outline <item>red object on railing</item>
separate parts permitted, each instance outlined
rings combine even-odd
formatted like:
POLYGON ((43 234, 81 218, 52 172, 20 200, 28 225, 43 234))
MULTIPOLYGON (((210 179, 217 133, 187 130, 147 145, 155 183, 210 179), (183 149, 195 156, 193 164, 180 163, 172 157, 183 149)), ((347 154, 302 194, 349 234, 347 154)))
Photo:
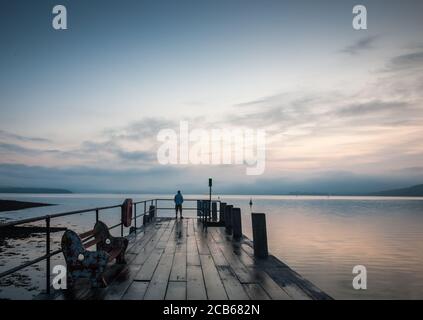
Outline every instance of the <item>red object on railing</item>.
POLYGON ((132 209, 133 203, 132 199, 127 199, 123 202, 122 207, 122 213, 121 218, 122 224, 126 227, 130 227, 132 223, 132 214, 133 210, 132 209))

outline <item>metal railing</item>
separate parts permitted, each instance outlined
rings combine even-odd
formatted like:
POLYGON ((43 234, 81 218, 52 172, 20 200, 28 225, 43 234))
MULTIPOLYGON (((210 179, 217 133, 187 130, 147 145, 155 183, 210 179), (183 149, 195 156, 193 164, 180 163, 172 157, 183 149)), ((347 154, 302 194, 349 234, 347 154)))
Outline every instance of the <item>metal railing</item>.
MULTIPOLYGON (((51 258, 56 255, 62 253, 62 249, 60 248, 52 252, 50 244, 51 240, 51 220, 62 217, 80 214, 91 213, 95 213, 95 222, 99 221, 99 216, 102 211, 111 209, 122 208, 123 204, 119 205, 107 206, 59 213, 14 221, 2 224, 0 224, 0 231, 5 228, 13 227, 25 224, 43 221, 45 222, 46 237, 45 254, 32 260, 7 270, 0 273, 0 279, 3 278, 44 260, 46 261, 46 293, 50 294, 51 285, 50 281, 51 275, 50 271, 51 267, 51 258)), ((133 221, 135 230, 137 230, 137 218, 139 218, 151 213, 150 206, 147 210, 147 204, 154 205, 154 209, 158 212, 158 210, 174 210, 176 207, 158 207, 158 203, 162 201, 174 201, 173 199, 165 198, 158 198, 156 199, 152 199, 133 202, 133 221), (143 212, 137 215, 137 208, 141 205, 143 205, 143 212)), ((211 212, 207 213, 196 207, 188 207, 184 206, 183 210, 196 210, 201 212, 200 219, 204 222, 204 226, 206 226, 211 212)), ((121 227, 121 236, 124 236, 124 225, 121 217, 121 222, 108 228, 110 230, 121 227)), ((197 202, 199 199, 185 199, 184 202, 197 202)), ((206 199, 201 199, 202 201, 210 201, 206 199)), ((213 202, 221 202, 218 200, 213 200, 213 202)), ((84 240, 89 240, 90 238, 84 240)))

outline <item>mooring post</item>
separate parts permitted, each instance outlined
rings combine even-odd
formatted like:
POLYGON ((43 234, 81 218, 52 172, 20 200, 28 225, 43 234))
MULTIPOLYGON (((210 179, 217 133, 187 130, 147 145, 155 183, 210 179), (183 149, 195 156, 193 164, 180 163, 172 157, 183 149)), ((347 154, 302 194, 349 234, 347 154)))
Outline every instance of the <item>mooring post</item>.
POLYGON ((242 229, 241 212, 240 208, 233 208, 232 211, 232 224, 233 238, 237 240, 241 239, 243 235, 242 233, 242 229))
POLYGON ((212 221, 216 221, 217 219, 217 204, 216 202, 212 202, 212 221))
POLYGON ((264 213, 251 213, 252 220, 253 238, 254 249, 254 253, 255 257, 262 259, 266 259, 268 256, 267 229, 266 231, 266 218, 264 213))
POLYGON ((219 216, 219 220, 220 222, 224 222, 225 210, 227 204, 225 202, 221 202, 220 205, 219 216))
POLYGON ((225 229, 227 234, 232 234, 232 213, 233 205, 226 205, 225 212, 225 229))

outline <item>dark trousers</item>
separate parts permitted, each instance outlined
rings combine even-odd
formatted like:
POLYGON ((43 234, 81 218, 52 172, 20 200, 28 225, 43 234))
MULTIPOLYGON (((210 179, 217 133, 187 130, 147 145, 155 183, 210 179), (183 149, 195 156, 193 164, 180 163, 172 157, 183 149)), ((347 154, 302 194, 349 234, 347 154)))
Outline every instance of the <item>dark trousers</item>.
POLYGON ((179 210, 181 217, 182 215, 182 204, 177 205, 179 204, 175 205, 176 217, 178 213, 179 210))

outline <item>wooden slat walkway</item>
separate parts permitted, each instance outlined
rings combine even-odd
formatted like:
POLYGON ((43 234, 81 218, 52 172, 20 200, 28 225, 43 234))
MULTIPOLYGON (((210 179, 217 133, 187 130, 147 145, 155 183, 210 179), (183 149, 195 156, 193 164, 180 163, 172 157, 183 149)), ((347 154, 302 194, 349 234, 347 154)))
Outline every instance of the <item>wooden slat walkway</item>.
POLYGON ((273 256, 265 260, 258 260, 254 258, 251 241, 246 238, 240 241, 233 241, 230 236, 226 235, 224 229, 219 227, 209 227, 207 231, 203 231, 201 223, 195 219, 176 220, 169 218, 159 218, 130 239, 130 246, 127 252, 128 265, 122 266, 112 266, 108 279, 110 283, 108 287, 103 289, 91 289, 87 287, 75 288, 72 293, 61 294, 58 298, 86 299, 139 300, 145 299, 194 300, 256 300, 275 299, 279 300, 298 299, 330 299, 330 297, 273 256))

